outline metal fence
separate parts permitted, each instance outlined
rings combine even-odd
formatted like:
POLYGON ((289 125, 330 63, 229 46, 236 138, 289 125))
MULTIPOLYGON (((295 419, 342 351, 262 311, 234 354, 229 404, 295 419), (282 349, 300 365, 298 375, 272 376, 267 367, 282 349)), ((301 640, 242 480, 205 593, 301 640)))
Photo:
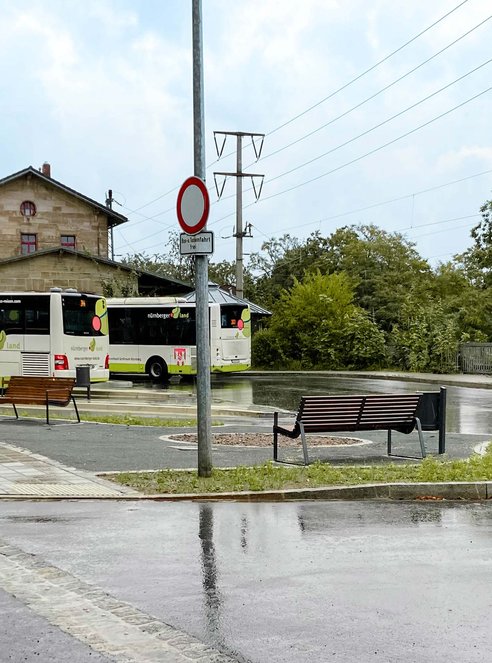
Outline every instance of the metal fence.
POLYGON ((485 374, 492 374, 492 343, 466 343, 460 345, 459 354, 459 367, 462 373, 485 374))

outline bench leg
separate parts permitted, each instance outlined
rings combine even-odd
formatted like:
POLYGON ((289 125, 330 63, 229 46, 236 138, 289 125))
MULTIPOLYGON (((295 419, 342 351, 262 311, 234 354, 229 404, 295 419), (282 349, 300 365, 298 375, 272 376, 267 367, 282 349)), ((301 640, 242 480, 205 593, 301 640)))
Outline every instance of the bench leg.
POLYGON ((18 412, 16 407, 14 403, 12 403, 14 411, 16 418, 17 420, 19 417, 18 412))
POLYGON ((49 403, 47 398, 46 400, 46 421, 49 426, 49 403))
POLYGON ((299 425, 301 434, 301 438, 303 450, 304 462, 305 465, 309 465, 309 460, 307 446, 305 434, 304 426, 302 422, 300 422, 299 425))
MULTIPOLYGON (((415 421, 418 433, 421 452, 421 457, 424 458, 426 457, 426 453, 425 442, 424 438, 421 424, 420 419, 416 417, 415 421)), ((392 444, 391 431, 392 430, 388 429, 387 446, 387 452, 388 456, 392 456, 392 444)), ((417 457, 409 456, 403 456, 396 453, 396 457, 405 458, 414 458, 418 459, 417 457)))
POLYGON ((421 450, 422 458, 426 458, 426 454, 425 443, 422 430, 420 419, 416 417, 416 422, 421 450))
POLYGON ((75 410, 77 417, 78 423, 80 423, 81 422, 78 409, 77 406, 74 396, 72 395, 71 397, 75 410))

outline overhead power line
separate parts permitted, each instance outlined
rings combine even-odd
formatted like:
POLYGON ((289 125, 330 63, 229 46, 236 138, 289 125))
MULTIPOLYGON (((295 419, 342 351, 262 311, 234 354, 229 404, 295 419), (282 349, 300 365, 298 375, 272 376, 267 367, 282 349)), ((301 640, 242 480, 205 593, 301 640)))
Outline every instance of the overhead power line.
MULTIPOLYGON (((385 148, 409 136, 423 128, 430 125, 480 97, 492 90, 492 86, 479 93, 435 117, 407 132, 367 152, 362 155, 347 162, 331 170, 305 181, 281 191, 268 196, 264 196, 258 204, 265 201, 279 196, 302 187, 308 184, 323 178, 329 175, 339 171, 348 166, 358 162, 367 157, 372 155, 385 148)), ((252 203, 245 207, 250 207, 252 203)), ((223 217, 220 221, 228 217, 223 217)))
POLYGON ((336 95, 375 69, 422 36, 459 9, 461 7, 469 1, 465 0, 435 21, 433 23, 376 63, 319 101, 277 127, 270 131, 265 135, 270 136, 278 131, 311 111, 336 95))
MULTIPOLYGON (((414 244, 414 240, 443 232, 449 232, 449 229, 444 228, 427 233, 418 235, 413 238, 407 240, 414 244)), ((474 214, 468 216, 458 217, 454 219, 448 219, 427 224, 422 224, 421 228, 428 225, 433 225, 475 217, 478 215, 474 214)), ((291 265, 302 261, 302 256, 298 255, 292 257, 288 259, 285 259, 285 253, 281 263, 284 265, 291 265)), ((396 235, 402 235, 407 229, 401 229, 403 230, 386 231, 396 235)), ((453 228, 453 230, 456 230, 469 228, 470 223, 453 228)), ((304 248, 301 244, 298 248, 300 249, 304 248)))
POLYGON ((384 87, 354 106, 345 111, 324 124, 293 141, 262 157, 261 162, 297 144, 314 135, 323 129, 331 125, 350 114, 392 87, 440 55, 482 26, 488 21, 492 19, 491 15, 446 46, 384 87))
MULTIPOLYGON (((439 24, 467 3, 470 0, 464 0, 456 6, 389 54, 361 73, 322 99, 295 116, 284 122, 270 131, 266 136, 270 136, 322 104, 350 86, 378 67, 439 24)), ((154 198, 148 202, 136 208, 128 211, 132 213, 136 213, 163 198, 179 190, 179 184, 166 192, 154 198)), ((207 170, 213 166, 215 164, 208 164, 207 170)))
POLYGON ((316 161, 336 151, 365 136, 420 105, 454 85, 492 62, 491 58, 458 78, 437 90, 411 105, 354 137, 307 161, 287 171, 269 179, 270 183, 315 162, 316 161))
MULTIPOLYGON (((303 228, 313 225, 318 225, 333 220, 342 218, 397 202, 406 200, 457 184, 492 173, 492 168, 461 178, 430 187, 389 199, 329 216, 319 219, 290 227, 285 227, 280 231, 273 232, 269 235, 265 234, 262 229, 256 226, 255 229, 262 235, 268 239, 273 236, 291 230, 303 228)), ((151 234, 136 240, 134 244, 147 240, 163 232, 169 228, 163 228, 151 234)), ((123 238, 123 240, 131 249, 135 248, 123 238)), ((115 230, 121 234, 121 230, 118 226, 115 230)), ((168 227, 174 227, 174 224, 168 227)), ((146 248, 141 250, 147 250, 146 248)))

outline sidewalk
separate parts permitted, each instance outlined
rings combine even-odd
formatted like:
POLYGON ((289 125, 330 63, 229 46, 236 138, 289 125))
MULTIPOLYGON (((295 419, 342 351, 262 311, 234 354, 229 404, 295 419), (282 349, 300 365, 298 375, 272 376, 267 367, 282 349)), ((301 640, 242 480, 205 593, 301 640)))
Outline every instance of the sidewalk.
POLYGON ((63 466, 57 462, 24 449, 20 449, 8 444, 0 443, 0 499, 10 499, 27 498, 31 499, 48 498, 58 499, 63 498, 104 498, 132 496, 138 496, 137 492, 130 489, 99 478, 94 474, 63 466))

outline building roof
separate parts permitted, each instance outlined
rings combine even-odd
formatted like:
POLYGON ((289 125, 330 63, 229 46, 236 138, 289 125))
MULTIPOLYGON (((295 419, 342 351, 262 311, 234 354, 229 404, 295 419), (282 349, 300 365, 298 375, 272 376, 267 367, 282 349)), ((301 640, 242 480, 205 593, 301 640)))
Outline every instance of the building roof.
POLYGON ((108 217, 108 226, 116 226, 128 221, 128 218, 116 212, 104 205, 72 189, 52 178, 45 175, 42 172, 30 166, 22 170, 0 179, 0 186, 8 183, 25 176, 30 175, 36 177, 47 184, 77 198, 83 202, 93 207, 108 217))
POLYGON ((112 260, 65 247, 55 247, 53 248, 39 250, 28 255, 16 256, 0 260, 0 267, 16 262, 36 259, 36 258, 48 255, 62 254, 71 255, 79 259, 85 259, 112 267, 121 271, 136 273, 138 277, 139 291, 150 291, 159 290, 162 295, 173 295, 177 293, 187 294, 192 290, 192 286, 186 283, 170 277, 159 275, 153 272, 129 266, 112 260))
MULTIPOLYGON (((271 312, 248 300, 239 298, 231 294, 211 281, 208 288, 209 294, 209 302, 224 304, 236 304, 249 305, 252 315, 263 316, 272 316, 271 312)), ((190 302, 196 302, 196 292, 194 291, 186 295, 185 299, 190 302)))

